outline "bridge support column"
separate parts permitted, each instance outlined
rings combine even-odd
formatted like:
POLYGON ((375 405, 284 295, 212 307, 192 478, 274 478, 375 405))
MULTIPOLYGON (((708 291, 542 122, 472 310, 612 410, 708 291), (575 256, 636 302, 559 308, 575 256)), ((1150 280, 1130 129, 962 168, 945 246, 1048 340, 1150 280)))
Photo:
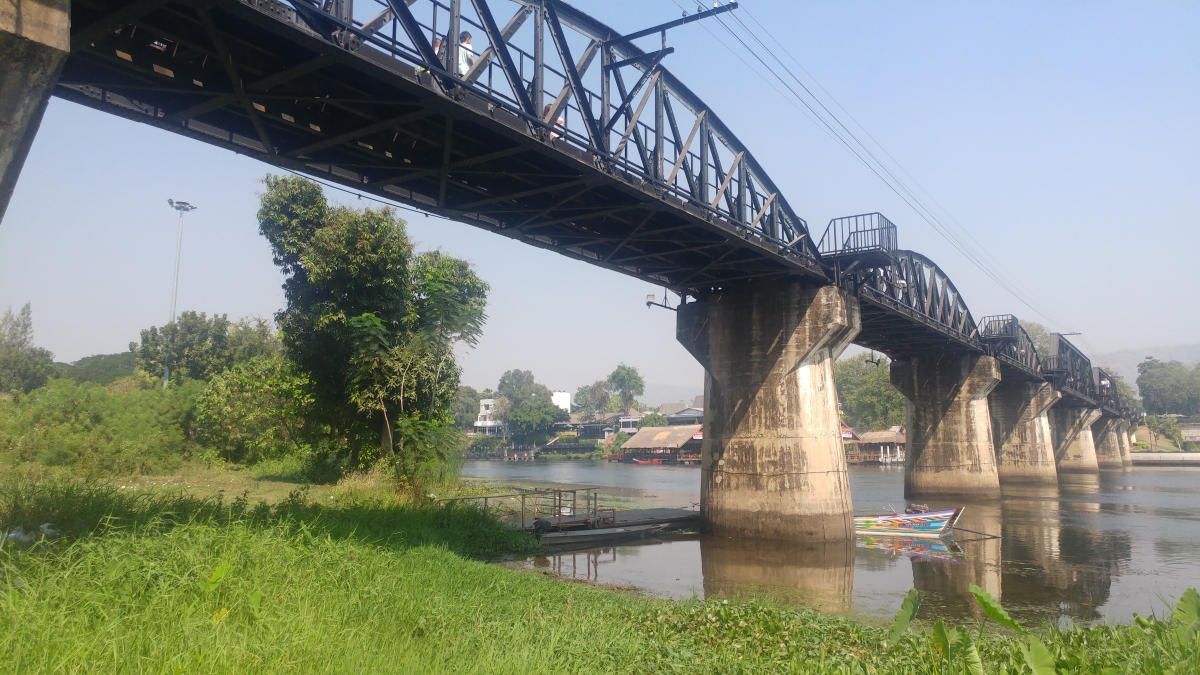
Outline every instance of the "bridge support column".
POLYGON ((726 290, 703 300, 678 307, 677 338, 705 368, 705 401, 700 513, 706 530, 725 536, 787 540, 852 540, 854 536, 850 487, 841 436, 833 362, 856 335, 861 325, 857 299, 833 287, 808 288, 796 281, 779 281, 726 290))
POLYGON ((1098 469, 1102 471, 1124 471, 1124 464, 1118 437, 1121 419, 1103 416, 1092 424, 1091 431, 1093 436, 1098 469))
POLYGON ((1118 438, 1120 445, 1123 464, 1126 471, 1132 471, 1133 464, 1131 455, 1133 447, 1131 428, 1130 424, 1127 420, 1123 420, 1120 427, 1118 438))
POLYGON ((1063 396, 1048 383, 1020 380, 1002 380, 988 397, 988 405, 992 421, 994 442, 997 453, 997 469, 1001 484, 1013 482, 1057 484, 1057 473, 1048 410, 1063 396))
POLYGON ((1051 409, 1051 417, 1055 440, 1055 455, 1059 474, 1070 473, 1099 473, 1091 425, 1101 416, 1100 410, 1077 407, 1056 407, 1051 409))
POLYGON ((1000 369, 994 357, 967 354, 942 353, 922 355, 891 362, 891 383, 908 399, 908 410, 905 487, 905 498, 955 496, 988 499, 999 498, 1000 490, 988 403, 988 396, 1000 381, 1000 369))
POLYGON ((56 81, 70 49, 70 23, 69 0, 10 0, 0 5, 0 221, 5 212, 56 81))

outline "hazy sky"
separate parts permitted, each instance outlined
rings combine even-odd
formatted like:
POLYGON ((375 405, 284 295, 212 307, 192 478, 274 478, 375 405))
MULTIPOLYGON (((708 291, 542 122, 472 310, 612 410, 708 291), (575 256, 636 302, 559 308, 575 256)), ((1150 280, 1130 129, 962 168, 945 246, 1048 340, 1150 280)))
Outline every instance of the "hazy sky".
MULTIPOLYGON (((744 5, 902 166, 1009 272, 1020 277, 1063 330, 1082 331, 1081 343, 1093 352, 1200 341, 1200 275, 1200 3, 1125 3, 773 2, 745 0, 744 5)), ((165 199, 186 199, 201 207, 187 218, 179 296, 180 309, 267 317, 282 305, 281 281, 255 223, 257 181, 271 168, 239 155, 56 99, 51 102, 0 231, 0 309, 32 301, 37 342, 64 360, 124 350, 140 329, 168 319, 176 219, 165 199)), ((650 404, 700 391, 702 370, 674 340, 674 314, 644 307, 644 296, 662 289, 463 225, 413 214, 408 231, 421 245, 469 259, 492 286, 487 329, 479 347, 463 356, 465 384, 493 388, 503 370, 525 367, 550 387, 569 389, 602 378, 621 361, 639 367, 652 387, 645 397, 650 404)), ((919 250, 947 270, 976 317, 1005 312, 1046 323, 968 262, 863 166, 701 28, 694 24, 670 32, 667 66, 712 107, 747 145, 819 238, 829 218, 879 210, 899 225, 900 247, 919 250)), ((621 30, 630 31, 681 15, 675 2, 577 0, 576 5, 621 30)))

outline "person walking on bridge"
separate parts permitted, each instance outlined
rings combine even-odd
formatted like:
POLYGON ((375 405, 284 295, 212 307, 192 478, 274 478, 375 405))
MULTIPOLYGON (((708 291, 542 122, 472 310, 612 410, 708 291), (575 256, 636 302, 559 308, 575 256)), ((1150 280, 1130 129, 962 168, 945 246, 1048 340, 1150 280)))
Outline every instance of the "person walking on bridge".
POLYGON ((478 55, 473 49, 471 43, 472 37, 469 32, 463 31, 459 37, 459 42, 457 71, 460 76, 465 76, 473 64, 478 55))

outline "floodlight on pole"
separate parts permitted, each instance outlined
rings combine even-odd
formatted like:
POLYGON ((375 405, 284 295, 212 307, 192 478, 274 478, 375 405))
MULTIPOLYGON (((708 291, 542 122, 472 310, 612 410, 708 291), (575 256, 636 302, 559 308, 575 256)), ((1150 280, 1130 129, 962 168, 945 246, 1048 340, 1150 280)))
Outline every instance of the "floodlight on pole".
MULTIPOLYGON (((178 285, 180 264, 184 214, 197 208, 187 202, 168 199, 168 203, 171 207, 179 212, 177 243, 169 324, 175 322, 178 285)), ((169 383, 170 371, 169 361, 171 356, 171 349, 170 340, 164 335, 166 346, 164 369, 163 388, 166 389, 169 383)))

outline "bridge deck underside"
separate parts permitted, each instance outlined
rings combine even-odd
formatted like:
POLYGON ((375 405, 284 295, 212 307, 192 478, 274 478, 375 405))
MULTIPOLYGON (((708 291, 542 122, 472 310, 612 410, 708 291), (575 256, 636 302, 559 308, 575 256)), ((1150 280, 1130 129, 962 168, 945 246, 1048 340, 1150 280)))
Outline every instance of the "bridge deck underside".
MULTIPOLYGON (((777 248, 673 198, 663 198, 653 186, 599 164, 591 154, 559 139, 538 137, 524 121, 469 90, 452 89, 448 96, 427 74, 367 46, 353 52, 340 49, 319 36, 235 0, 193 5, 189 2, 129 3, 116 0, 81 0, 73 6, 74 38, 88 41, 73 48, 55 95, 251 156, 268 163, 328 179, 674 289, 702 292, 736 282, 799 274, 825 281, 818 262, 777 248), (160 51, 147 37, 158 39, 167 47, 160 51)), ((260 7, 271 9, 270 0, 252 0, 260 7)))

